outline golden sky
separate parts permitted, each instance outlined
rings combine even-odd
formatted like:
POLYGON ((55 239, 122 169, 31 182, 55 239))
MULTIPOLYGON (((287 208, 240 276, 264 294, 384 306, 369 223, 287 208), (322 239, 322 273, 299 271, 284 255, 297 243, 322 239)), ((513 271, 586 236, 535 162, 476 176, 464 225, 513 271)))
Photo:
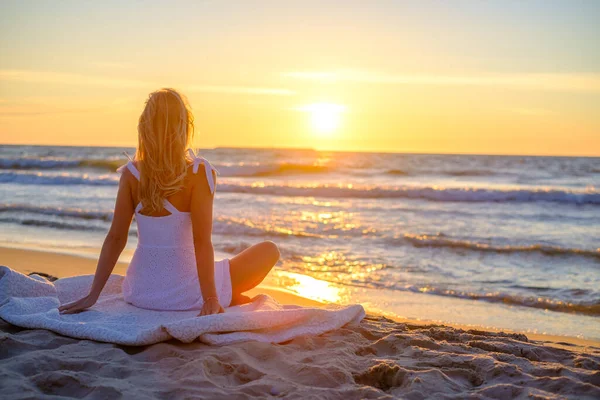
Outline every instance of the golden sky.
POLYGON ((38 1, 8 1, 0 3, 0 143, 135 146, 137 120, 148 93, 160 87, 175 87, 188 96, 196 117, 196 145, 205 148, 220 146, 251 147, 300 147, 332 150, 450 153, 600 155, 600 28, 600 2, 518 1, 475 2, 403 1, 255 1, 42 2, 38 1))

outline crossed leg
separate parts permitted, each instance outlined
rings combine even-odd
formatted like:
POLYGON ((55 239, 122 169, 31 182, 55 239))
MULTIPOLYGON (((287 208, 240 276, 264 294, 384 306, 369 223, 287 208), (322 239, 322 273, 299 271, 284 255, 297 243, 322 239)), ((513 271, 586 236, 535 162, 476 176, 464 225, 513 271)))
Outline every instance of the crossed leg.
POLYGON ((245 303, 251 300, 242 293, 253 288, 262 282, 279 259, 280 253, 276 244, 270 241, 264 241, 248 248, 230 259, 230 272, 232 284, 232 300, 231 305, 236 305, 245 303))

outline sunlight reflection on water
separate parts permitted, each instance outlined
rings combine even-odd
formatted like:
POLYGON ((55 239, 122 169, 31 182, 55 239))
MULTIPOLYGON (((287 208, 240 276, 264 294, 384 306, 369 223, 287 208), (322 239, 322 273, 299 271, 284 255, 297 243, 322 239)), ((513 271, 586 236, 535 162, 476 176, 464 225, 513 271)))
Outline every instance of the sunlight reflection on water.
POLYGON ((329 282, 324 281, 308 276, 290 272, 276 271, 275 274, 281 286, 303 297, 327 303, 344 303, 349 301, 349 297, 346 293, 345 289, 329 282))

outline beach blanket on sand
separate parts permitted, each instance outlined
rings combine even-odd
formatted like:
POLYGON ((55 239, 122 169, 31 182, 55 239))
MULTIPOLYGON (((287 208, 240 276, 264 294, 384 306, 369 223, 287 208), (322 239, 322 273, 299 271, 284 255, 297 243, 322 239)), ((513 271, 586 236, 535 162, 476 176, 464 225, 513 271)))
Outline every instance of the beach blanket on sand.
POLYGON ((361 305, 340 306, 336 305, 327 305, 321 308, 311 308, 280 304, 268 295, 257 295, 251 303, 227 308, 224 314, 197 317, 198 311, 155 311, 138 308, 125 302, 120 289, 124 276, 113 274, 109 279, 97 303, 86 311, 76 314, 60 315, 57 308, 60 304, 75 300, 87 294, 93 280, 93 274, 64 278, 51 282, 38 275, 27 276, 4 266, 0 266, 0 318, 14 325, 27 328, 38 328, 50 330, 66 336, 125 345, 148 345, 174 338, 186 343, 196 340, 209 344, 222 345, 251 340, 265 342, 280 343, 302 335, 317 335, 343 326, 349 323, 357 323, 366 315, 361 305))

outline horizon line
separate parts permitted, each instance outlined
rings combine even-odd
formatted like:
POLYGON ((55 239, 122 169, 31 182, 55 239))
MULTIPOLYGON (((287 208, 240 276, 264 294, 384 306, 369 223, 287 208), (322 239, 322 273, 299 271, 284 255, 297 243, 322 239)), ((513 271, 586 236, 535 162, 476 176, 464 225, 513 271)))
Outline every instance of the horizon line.
MULTIPOLYGON (((400 151, 356 150, 332 150, 311 148, 299 147, 262 147, 258 146, 254 147, 250 146, 217 146, 213 147, 193 147, 202 150, 218 150, 222 149, 241 150, 285 150, 308 151, 338 153, 359 153, 382 154, 430 155, 482 156, 511 157, 550 157, 573 158, 600 158, 600 153, 596 155, 578 155, 544 154, 523 154, 519 153, 511 154, 500 153, 454 152, 430 152, 412 151, 408 150, 400 151)), ((92 144, 88 145, 32 144, 4 143, 0 143, 0 146, 16 146, 51 147, 83 147, 106 148, 136 148, 137 146, 98 145, 92 144)))

